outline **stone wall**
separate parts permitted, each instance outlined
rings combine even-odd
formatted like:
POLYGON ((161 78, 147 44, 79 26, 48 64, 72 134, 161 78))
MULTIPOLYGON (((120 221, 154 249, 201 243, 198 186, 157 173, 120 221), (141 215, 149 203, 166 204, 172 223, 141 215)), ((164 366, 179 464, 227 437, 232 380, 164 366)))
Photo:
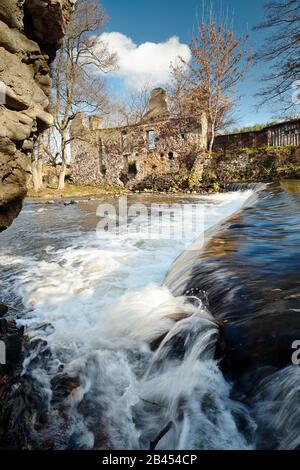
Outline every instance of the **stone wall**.
POLYGON ((182 168, 191 169, 201 146, 201 135, 199 123, 192 119, 168 119, 168 120, 147 124, 143 124, 115 129, 79 130, 76 122, 76 138, 72 145, 72 160, 71 177, 73 182, 77 184, 94 184, 125 185, 129 186, 133 184, 142 183, 150 175, 160 175, 178 171, 182 168))
POLYGON ((139 124, 120 128, 106 129, 101 129, 101 122, 90 118, 89 125, 85 124, 83 116, 78 114, 72 125, 71 134, 72 138, 71 151, 72 156, 71 179, 75 184, 96 184, 123 185, 129 187, 146 184, 147 179, 156 175, 158 177, 169 174, 175 174, 183 170, 191 171, 197 156, 206 148, 206 137, 205 118, 170 118, 165 93, 163 89, 155 89, 152 94, 149 105, 149 111, 139 124))
POLYGON ((0 0, 0 150, 0 231, 8 226, 21 209, 23 199, 26 193, 26 180, 29 169, 33 144, 38 134, 52 124, 52 117, 48 111, 49 101, 48 97, 51 85, 49 65, 50 57, 53 58, 64 36, 67 21, 76 0, 0 0))
POLYGON ((150 188, 159 190, 178 189, 195 189, 200 191, 210 188, 218 189, 229 183, 269 182, 284 178, 300 178, 300 146, 272 147, 260 147, 224 150, 209 155, 205 150, 201 126, 195 119, 171 119, 115 129, 96 129, 94 120, 93 130, 84 126, 82 115, 78 117, 74 124, 73 132, 77 136, 73 143, 74 162, 70 172, 71 179, 78 184, 94 184, 125 185, 130 188, 139 189, 150 188), (155 139, 155 149, 149 149, 148 131, 154 131, 155 139))
POLYGON ((286 178, 300 178, 300 146, 293 147, 265 147, 259 148, 224 151, 215 154, 205 163, 202 176, 202 184, 213 183, 221 184, 252 182, 270 182, 286 178))

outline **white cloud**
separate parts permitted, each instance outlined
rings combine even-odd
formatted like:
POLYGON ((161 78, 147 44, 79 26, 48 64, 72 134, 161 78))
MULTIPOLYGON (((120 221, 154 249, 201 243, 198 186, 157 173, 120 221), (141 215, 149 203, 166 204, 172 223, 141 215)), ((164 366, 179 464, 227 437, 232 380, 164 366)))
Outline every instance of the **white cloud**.
POLYGON ((180 43, 180 39, 175 36, 162 43, 145 42, 139 45, 135 44, 132 39, 118 32, 113 32, 109 33, 103 33, 99 38, 100 41, 104 41, 108 46, 110 52, 118 54, 118 69, 113 75, 123 79, 129 87, 137 89, 145 85, 153 87, 165 84, 170 80, 170 65, 181 57, 188 62, 191 58, 191 52, 188 45, 180 43))

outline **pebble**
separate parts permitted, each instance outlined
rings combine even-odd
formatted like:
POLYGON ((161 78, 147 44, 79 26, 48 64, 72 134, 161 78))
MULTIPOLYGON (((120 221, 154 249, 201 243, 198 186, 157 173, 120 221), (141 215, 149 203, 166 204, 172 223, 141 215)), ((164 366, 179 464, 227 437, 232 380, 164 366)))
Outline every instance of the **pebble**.
POLYGON ((65 206, 74 205, 78 204, 80 202, 78 201, 73 200, 69 201, 65 201, 64 204, 65 206))

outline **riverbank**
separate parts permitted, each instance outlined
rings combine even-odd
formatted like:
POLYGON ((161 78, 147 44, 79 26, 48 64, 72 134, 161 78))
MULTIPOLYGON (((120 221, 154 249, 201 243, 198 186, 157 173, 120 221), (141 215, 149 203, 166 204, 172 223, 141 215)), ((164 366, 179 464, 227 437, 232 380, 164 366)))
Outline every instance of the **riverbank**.
POLYGON ((284 179, 300 179, 300 147, 274 147, 244 148, 232 150, 214 152, 211 157, 199 160, 195 178, 192 177, 192 172, 184 169, 159 175, 153 174, 146 179, 140 182, 133 181, 126 186, 119 185, 79 185, 67 183, 63 191, 50 187, 37 192, 30 188, 26 197, 42 200, 58 200, 62 198, 70 198, 91 197, 107 195, 155 193, 160 194, 195 194, 204 195, 227 191, 228 185, 250 183, 259 181, 272 182, 284 179))
POLYGON ((110 195, 114 195, 130 193, 130 191, 120 187, 106 186, 82 186, 70 184, 66 184, 65 189, 61 190, 54 188, 45 188, 37 192, 32 189, 29 189, 26 197, 30 199, 34 199, 42 201, 57 200, 71 198, 79 198, 86 197, 88 198, 97 196, 110 195))
POLYGON ((90 199, 105 196, 116 196, 123 195, 142 194, 173 195, 205 195, 214 194, 218 192, 222 192, 224 189, 220 185, 216 184, 204 187, 199 187, 194 190, 187 190, 176 188, 170 188, 169 190, 161 191, 155 189, 147 188, 140 190, 131 190, 127 188, 119 186, 95 186, 89 185, 85 186, 69 184, 66 184, 65 189, 61 190, 53 188, 46 188, 37 192, 32 189, 28 190, 26 198, 42 202, 55 201, 63 200, 73 198, 88 198, 90 199))

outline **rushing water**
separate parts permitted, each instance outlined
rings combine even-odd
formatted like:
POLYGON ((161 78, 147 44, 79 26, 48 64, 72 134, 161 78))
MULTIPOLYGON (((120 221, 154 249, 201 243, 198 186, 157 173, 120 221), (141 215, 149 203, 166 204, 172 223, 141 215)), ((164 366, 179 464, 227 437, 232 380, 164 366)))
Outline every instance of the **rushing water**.
POLYGON ((300 341, 300 258, 299 254, 300 228, 300 184, 296 181, 285 181, 280 184, 273 184, 260 191, 256 200, 248 201, 247 206, 215 231, 202 251, 197 253, 184 253, 175 263, 168 276, 166 283, 174 295, 193 295, 200 299, 208 299, 210 312, 222 322, 221 337, 218 346, 222 369, 226 377, 235 382, 231 396, 247 405, 257 426, 255 444, 259 449, 300 449, 300 407, 299 388, 300 370, 297 361, 293 363, 294 343, 300 341))
MULTIPOLYGON (((117 198, 104 201, 82 201, 77 205, 26 203, 23 211, 11 228, 1 234, 0 265, 0 301, 9 304, 30 339, 25 346, 22 375, 16 388, 22 396, 15 404, 15 417, 22 416, 22 428, 29 448, 46 449, 300 449, 300 411, 299 390, 300 368, 292 363, 292 343, 300 339, 300 259, 299 252, 300 230, 300 187, 298 182, 287 181, 280 184, 253 187, 213 196, 161 197, 135 195, 129 198, 129 204, 141 210, 138 233, 131 217, 128 233, 96 232, 98 221, 95 211, 101 202, 118 205, 117 198), (195 232, 191 224, 185 222, 183 231, 177 230, 182 222, 183 206, 191 216, 193 206, 203 210, 203 224, 195 232), (141 204, 149 206, 152 202, 172 205, 173 215, 162 220, 157 209, 150 219, 141 208, 141 204), (183 237, 149 237, 149 226, 155 235, 183 233, 183 237), (206 236, 205 244, 193 243, 203 232, 206 236)), ((125 222, 119 215, 120 228, 125 222)))
MULTIPOLYGON (((23 366, 23 383, 31 383, 28 400, 31 416, 28 432, 34 448, 43 448, 46 440, 51 448, 62 449, 88 448, 147 449, 152 445, 159 449, 251 449, 254 445, 255 422, 250 416, 247 405, 231 398, 232 386, 224 377, 214 356, 219 334, 219 328, 203 301, 188 295, 175 297, 162 282, 172 262, 193 241, 195 234, 185 229, 185 239, 148 239, 146 233, 150 222, 146 217, 139 232, 116 236, 108 232, 97 238, 95 229, 97 225, 96 209, 99 202, 83 202, 76 206, 46 205, 27 202, 23 211, 12 227, 1 235, 0 265, 1 269, 1 301, 15 308, 30 340, 23 366)), ((196 204, 204 209, 204 231, 238 210, 254 192, 250 190, 203 197, 182 197, 162 198, 161 203, 177 203, 176 215, 167 221, 174 229, 180 221, 182 204, 196 204)), ((151 204, 151 196, 131 196, 130 202, 151 204)), ((150 221, 154 228, 159 221, 155 217, 150 221)))

